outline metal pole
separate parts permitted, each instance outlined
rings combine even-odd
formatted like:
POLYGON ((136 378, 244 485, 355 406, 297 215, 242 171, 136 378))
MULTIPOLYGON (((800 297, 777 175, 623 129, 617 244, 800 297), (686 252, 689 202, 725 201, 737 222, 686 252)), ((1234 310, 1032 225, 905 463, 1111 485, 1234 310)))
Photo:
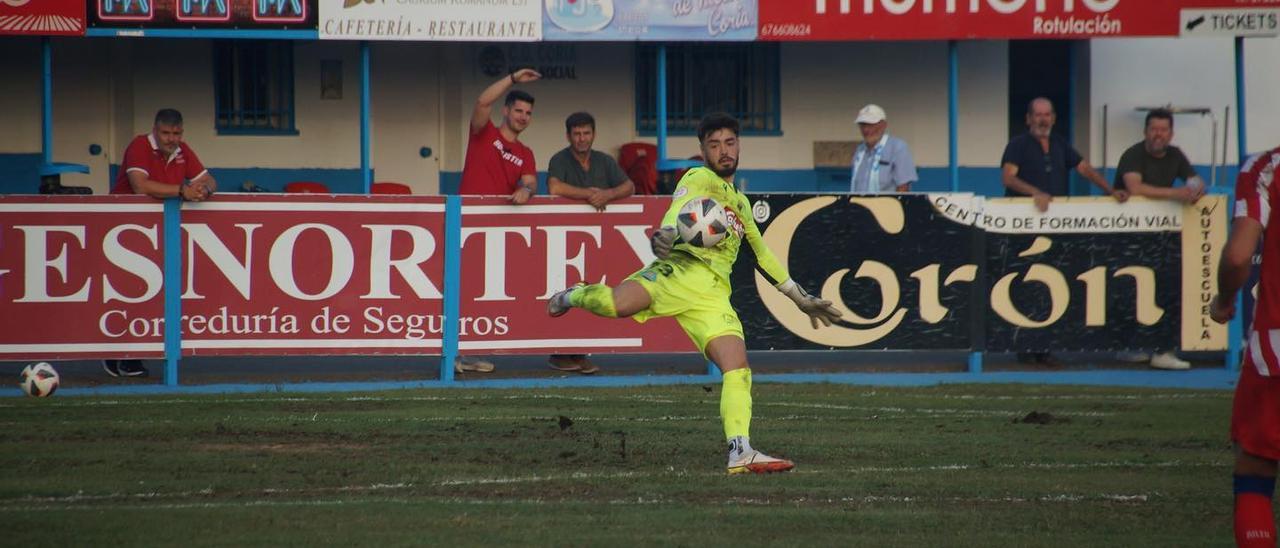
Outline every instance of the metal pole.
MULTIPOLYGON (((1073 147, 1075 142, 1076 75, 1077 65, 1077 57, 1075 43, 1070 41, 1067 48, 1068 60, 1068 72, 1067 95, 1065 109, 1068 114, 1066 122, 1066 135, 1068 144, 1073 147)), ((1069 174, 1069 193, 1074 194, 1081 194, 1083 184, 1077 174, 1072 170, 1069 174)), ((1092 194, 1091 190, 1086 194, 1092 194)))
MULTIPOLYGON (((949 184, 951 192, 960 192, 958 149, 958 41, 951 39, 948 43, 948 140, 949 170, 949 184)), ((984 353, 980 350, 968 353, 967 368, 970 373, 977 374, 982 372, 984 353)))
POLYGON ((360 111, 360 145, 362 188, 364 194, 371 193, 372 175, 370 160, 370 110, 370 46, 368 41, 360 41, 360 82, 361 88, 360 111))
POLYGON ((1065 109, 1068 114, 1066 121, 1066 136, 1068 144, 1074 146, 1075 140, 1076 77, 1077 63, 1077 56, 1074 42, 1069 42, 1067 51, 1068 59, 1068 65, 1067 70, 1068 74, 1067 95, 1065 109))
MULTIPOLYGON (((1223 171, 1224 175, 1224 179, 1228 179, 1226 169, 1229 144, 1230 126, 1230 107, 1228 104, 1224 110, 1223 143, 1222 153, 1219 157, 1215 157, 1213 161, 1216 167, 1220 167, 1223 171)), ((1225 184, 1230 185, 1230 181, 1225 184)))
POLYGON ((949 172, 950 188, 952 192, 960 192, 958 153, 958 43, 955 39, 948 42, 948 111, 949 133, 949 172))
POLYGON ((1217 153, 1217 123, 1215 118, 1210 111, 1211 125, 1211 162, 1210 166, 1211 172, 1210 188, 1216 186, 1216 181, 1217 167, 1216 163, 1217 153))
POLYGON ((164 199, 163 218, 163 281, 164 293, 163 297, 165 322, 164 327, 164 347, 165 365, 163 382, 165 386, 178 386, 178 365, 181 355, 181 298, 182 272, 181 215, 181 198, 164 199))
POLYGON ((1248 155, 1246 124, 1246 106, 1244 48, 1244 37, 1235 37, 1235 72, 1236 88, 1238 156, 1239 164, 1243 164, 1248 155))
MULTIPOLYGON (((1244 37, 1236 37, 1234 42, 1235 56, 1235 80, 1236 86, 1237 120, 1238 166, 1243 166, 1244 162, 1247 157, 1247 147, 1245 109, 1244 50, 1244 37)), ((1238 314, 1228 323, 1228 350, 1226 356, 1225 363, 1227 371, 1238 371, 1240 367, 1240 361, 1242 350, 1242 342, 1244 335, 1242 315, 1238 314)), ((1237 296, 1236 305, 1238 310, 1243 310, 1243 292, 1237 296)))
POLYGON ((667 52, 665 44, 659 44, 657 52, 657 88, 656 92, 657 98, 657 118, 656 122, 657 154, 657 168, 662 171, 667 160, 667 52))
POLYGON ((458 357, 460 313, 461 229, 461 197, 456 194, 446 195, 444 285, 442 359, 440 366, 440 381, 447 382, 454 382, 454 361, 458 357))
POLYGON ((1101 154, 1102 175, 1105 180, 1110 180, 1108 164, 1107 135, 1108 111, 1108 104, 1104 104, 1102 111, 1101 146, 1102 149, 1101 154))
POLYGON ((46 167, 52 163, 53 132, 52 121, 52 95, 51 42, 49 36, 43 36, 41 40, 42 50, 41 54, 42 70, 42 105, 41 112, 42 134, 42 162, 46 167))

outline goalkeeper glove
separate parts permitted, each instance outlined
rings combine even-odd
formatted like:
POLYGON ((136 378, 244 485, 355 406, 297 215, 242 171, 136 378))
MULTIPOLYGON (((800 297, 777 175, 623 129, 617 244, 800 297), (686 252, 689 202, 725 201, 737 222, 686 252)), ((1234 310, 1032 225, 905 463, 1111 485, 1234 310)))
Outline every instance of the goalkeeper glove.
POLYGON ((677 236, 677 232, 674 227, 664 226, 655 231, 651 236, 651 250, 658 259, 666 259, 669 255, 676 242, 677 236))
POLYGON ((810 317, 813 328, 817 330, 820 321, 824 326, 829 326, 841 317, 842 313, 834 307, 832 302, 820 299, 809 294, 793 280, 788 280, 776 288, 796 303, 800 310, 810 317))

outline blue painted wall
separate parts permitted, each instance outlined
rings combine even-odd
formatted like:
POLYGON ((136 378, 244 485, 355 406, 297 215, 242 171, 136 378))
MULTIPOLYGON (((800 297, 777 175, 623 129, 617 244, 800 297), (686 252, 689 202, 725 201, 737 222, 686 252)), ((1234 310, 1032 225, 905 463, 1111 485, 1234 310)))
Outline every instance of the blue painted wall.
MULTIPOLYGON (((222 191, 240 191, 245 181, 251 181, 257 186, 272 192, 282 192, 286 183, 296 181, 313 181, 325 183, 334 193, 359 193, 364 190, 360 169, 282 168, 226 168, 210 167, 210 171, 217 180, 222 191)), ((0 194, 33 194, 37 192, 39 183, 38 169, 41 162, 41 154, 0 154, 0 194)), ((113 185, 120 166, 113 164, 106 175, 92 174, 95 178, 103 175, 107 189, 113 185)))
MULTIPOLYGON (((749 190, 753 192, 819 192, 823 193, 848 192, 848 169, 799 169, 785 170, 745 169, 739 171, 739 178, 745 178, 749 190)), ((1002 192, 998 168, 960 168, 961 180, 976 184, 978 193, 991 192, 993 196, 1002 192)), ((921 191, 950 191, 948 169, 944 168, 920 168, 921 181, 913 189, 921 191)), ((440 187, 443 194, 456 193, 461 180, 461 172, 442 172, 440 174, 440 187)), ((547 193, 546 172, 538 172, 539 194, 547 193)))
MULTIPOLYGON (((363 193, 363 180, 359 169, 331 169, 309 168, 285 169, 263 168, 210 168, 211 173, 219 183, 219 187, 224 191, 240 191, 245 181, 250 181, 257 186, 271 192, 282 192, 286 183, 297 181, 311 181, 323 183, 334 193, 363 193)), ((373 181, 377 181, 375 169, 373 181)))
MULTIPOLYGON (((807 192, 830 193, 848 192, 849 183, 849 170, 844 168, 819 168, 786 170, 744 169, 739 171, 739 177, 745 179, 748 190, 752 192, 807 192)), ((996 167, 960 167, 961 192, 971 192, 985 196, 1004 196, 1004 188, 1001 182, 1000 169, 996 167)), ((913 187, 913 191, 926 192, 950 192, 949 168, 943 167, 918 167, 920 179, 913 187)), ((440 187, 443 194, 456 193, 461 177, 461 172, 440 172, 440 187)), ((1218 186, 1233 186, 1238 166, 1227 166, 1218 172, 1218 186)), ((1210 171, 1208 166, 1194 166, 1208 184, 1210 171)), ((539 172, 539 193, 546 193, 545 172, 539 172)), ((1096 188, 1085 180, 1082 188, 1087 187, 1093 195, 1098 193, 1096 188)), ((1113 170, 1107 170, 1108 182, 1114 177, 1113 170)))
POLYGON ((42 160, 42 156, 39 152, 29 154, 0 154, 0 194, 33 194, 38 191, 39 181, 39 174, 38 170, 42 160))

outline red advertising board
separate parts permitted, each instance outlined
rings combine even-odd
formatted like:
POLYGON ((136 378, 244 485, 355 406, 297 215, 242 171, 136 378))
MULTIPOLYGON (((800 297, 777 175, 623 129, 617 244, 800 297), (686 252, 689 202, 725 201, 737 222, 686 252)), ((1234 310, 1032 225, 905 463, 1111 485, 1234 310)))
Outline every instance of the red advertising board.
POLYGON ((759 39, 781 41, 920 40, 967 39, 1079 39, 1109 37, 1176 36, 1181 34, 1181 10, 1201 8, 1230 8, 1251 9, 1280 7, 1276 0, 760 0, 759 39))
POLYGON ((162 203, 146 197, 91 196, 81 197, 0 196, 0 359, 58 359, 109 355, 151 357, 163 356, 163 337, 150 335, 153 325, 131 325, 123 318, 159 318, 163 316, 162 233, 162 203))
MULTIPOLYGON (((439 355, 442 347, 445 250, 445 206, 443 197, 284 195, 227 195, 199 204, 183 204, 180 248, 182 255, 181 329, 184 355, 439 355)), ((0 197, 0 359, 65 359, 99 357, 161 357, 164 351, 163 204, 146 197, 0 197)), ((460 348, 466 354, 574 352, 675 352, 695 350, 673 320, 663 319, 640 325, 631 320, 602 320, 578 310, 555 320, 545 315, 548 294, 583 279, 615 284, 650 260, 647 236, 670 202, 665 199, 635 199, 611 205, 602 213, 584 205, 546 198, 516 207, 500 199, 467 198, 462 213, 460 348)))
POLYGON ((84 0, 0 0, 0 35, 60 35, 79 36, 85 34, 86 20, 86 5, 84 0))
POLYGON ((183 252, 183 347, 186 354, 218 355, 349 354, 439 354, 441 345, 444 257, 444 200, 440 197, 379 196, 276 195, 272 196, 232 196, 198 204, 185 204, 182 214, 183 252))
POLYGON ((636 198, 610 204, 603 213, 581 203, 539 198, 518 207, 501 198, 465 198, 463 203, 462 298, 460 349, 467 354, 524 352, 566 353, 575 352, 684 352, 696 350, 673 319, 660 318, 641 324, 629 319, 602 319, 578 309, 558 318, 547 317, 545 300, 555 292, 578 281, 599 282, 615 285, 653 259, 647 236, 660 221, 669 204, 668 198, 636 198))

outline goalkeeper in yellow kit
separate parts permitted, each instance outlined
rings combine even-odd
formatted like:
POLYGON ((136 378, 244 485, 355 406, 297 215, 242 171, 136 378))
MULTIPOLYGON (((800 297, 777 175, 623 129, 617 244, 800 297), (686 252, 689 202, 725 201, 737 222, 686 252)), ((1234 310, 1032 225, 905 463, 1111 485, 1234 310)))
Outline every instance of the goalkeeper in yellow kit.
POLYGON ((728 467, 729 474, 783 472, 795 467, 791 461, 771 457, 750 447, 749 438, 751 414, 751 378, 742 326, 730 302, 729 276, 744 238, 756 254, 760 270, 810 318, 815 329, 821 324, 828 325, 841 316, 831 303, 811 296, 795 283, 765 244, 751 216, 748 200, 733 184, 739 156, 739 121, 726 114, 716 113, 702 118, 697 131, 705 166, 689 170, 680 181, 661 226, 651 237, 651 246, 658 259, 613 288, 602 284, 578 285, 557 293, 548 301, 548 313, 553 317, 562 315, 575 306, 605 317, 632 317, 641 322, 653 317, 673 316, 696 345, 724 373, 720 409, 729 446, 728 467), (710 197, 724 206, 731 225, 730 233, 713 248, 702 248, 678 242, 675 226, 678 211, 687 202, 698 197, 710 197))

